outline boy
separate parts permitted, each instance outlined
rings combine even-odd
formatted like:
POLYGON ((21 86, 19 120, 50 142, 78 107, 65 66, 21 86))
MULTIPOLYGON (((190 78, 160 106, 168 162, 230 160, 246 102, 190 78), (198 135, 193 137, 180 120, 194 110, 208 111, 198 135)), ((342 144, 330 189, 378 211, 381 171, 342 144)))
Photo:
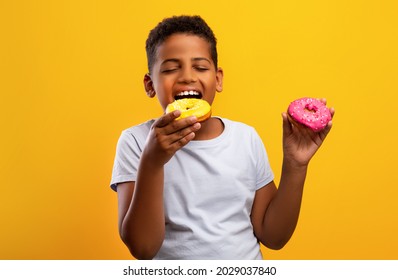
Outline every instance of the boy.
MULTIPOLYGON (((283 146, 284 156, 281 179, 278 189, 274 183, 274 179, 262 141, 253 128, 241 123, 218 117, 213 117, 200 124, 195 117, 176 120, 181 112, 174 111, 159 118, 125 130, 119 139, 111 183, 112 188, 118 193, 119 230, 121 237, 133 256, 139 259, 262 259, 259 242, 272 249, 281 249, 291 237, 298 219, 303 188, 308 164, 330 130, 331 121, 323 131, 316 133, 290 122, 283 112, 283 146)), ((189 94, 194 98, 201 98, 212 104, 216 93, 223 90, 223 71, 217 64, 216 38, 206 23, 199 16, 180 16, 166 19, 150 32, 146 45, 149 73, 144 76, 144 87, 149 97, 157 96, 163 110, 180 95, 189 94)))

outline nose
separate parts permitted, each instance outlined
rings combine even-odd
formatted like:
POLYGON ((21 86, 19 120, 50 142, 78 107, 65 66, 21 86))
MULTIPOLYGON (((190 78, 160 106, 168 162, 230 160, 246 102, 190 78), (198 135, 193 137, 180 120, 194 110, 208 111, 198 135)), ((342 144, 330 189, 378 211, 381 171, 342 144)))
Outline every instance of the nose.
POLYGON ((184 67, 180 73, 181 73, 180 78, 179 76, 179 81, 182 83, 192 83, 197 81, 197 77, 195 71, 190 67, 184 67))

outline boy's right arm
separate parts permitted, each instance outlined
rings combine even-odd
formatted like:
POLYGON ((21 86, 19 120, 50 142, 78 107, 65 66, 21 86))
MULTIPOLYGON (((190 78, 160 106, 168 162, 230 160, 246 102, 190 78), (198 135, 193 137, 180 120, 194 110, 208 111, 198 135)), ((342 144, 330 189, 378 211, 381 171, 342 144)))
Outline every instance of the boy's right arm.
POLYGON ((138 170, 136 182, 127 182, 118 184, 117 190, 118 196, 119 233, 123 241, 127 246, 133 256, 139 259, 150 259, 154 257, 160 248, 163 242, 165 233, 165 222, 163 200, 164 166, 178 150, 184 146, 195 137, 195 133, 201 126, 194 117, 174 121, 180 115, 180 111, 175 111, 163 116, 154 122, 152 126, 142 153, 138 170))

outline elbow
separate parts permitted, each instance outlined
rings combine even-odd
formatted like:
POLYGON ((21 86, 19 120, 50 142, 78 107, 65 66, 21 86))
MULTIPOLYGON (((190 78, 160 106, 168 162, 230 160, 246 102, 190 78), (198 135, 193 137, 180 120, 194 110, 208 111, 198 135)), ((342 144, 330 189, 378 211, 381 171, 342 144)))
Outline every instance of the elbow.
POLYGON ((130 246, 127 245, 128 248, 132 256, 138 260, 151 260, 156 256, 156 252, 155 252, 149 248, 137 248, 130 246))
POLYGON ((287 242, 277 242, 273 241, 275 242, 264 242, 263 245, 272 250, 280 250, 285 246, 287 242))
POLYGON ((127 234, 122 232, 120 236, 123 242, 127 247, 129 250, 131 255, 138 260, 150 260, 154 258, 159 250, 162 244, 162 241, 159 245, 159 242, 153 242, 153 240, 138 240, 134 238, 131 234, 127 234))
MULTIPOLYGON (((274 227, 273 230, 265 230, 260 234, 259 235, 259 241, 266 247, 272 250, 279 250, 285 247, 285 246, 289 241, 292 236, 293 232, 293 230, 276 230, 274 227)), ((270 228, 272 227, 268 227, 266 228, 270 228)))
POLYGON ((264 246, 272 250, 281 250, 287 244, 290 239, 290 237, 288 238, 277 237, 273 238, 264 238, 261 242, 264 246))

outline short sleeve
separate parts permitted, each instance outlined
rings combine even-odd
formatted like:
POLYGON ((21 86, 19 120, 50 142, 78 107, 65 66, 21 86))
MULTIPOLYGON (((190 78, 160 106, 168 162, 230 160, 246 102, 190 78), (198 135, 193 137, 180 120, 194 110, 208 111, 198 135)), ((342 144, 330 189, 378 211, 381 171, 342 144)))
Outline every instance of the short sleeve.
POLYGON ((260 189, 261 188, 269 183, 274 180, 274 175, 269 162, 268 157, 265 146, 264 145, 260 137, 257 133, 258 132, 254 131, 253 142, 254 150, 256 157, 256 190, 260 189))
POLYGON ((122 182, 135 181, 137 177, 137 173, 139 162, 141 156, 142 150, 142 145, 139 140, 135 137, 131 131, 127 130, 122 132, 117 144, 116 151, 111 181, 111 188, 115 191, 117 191, 117 184, 122 182))

